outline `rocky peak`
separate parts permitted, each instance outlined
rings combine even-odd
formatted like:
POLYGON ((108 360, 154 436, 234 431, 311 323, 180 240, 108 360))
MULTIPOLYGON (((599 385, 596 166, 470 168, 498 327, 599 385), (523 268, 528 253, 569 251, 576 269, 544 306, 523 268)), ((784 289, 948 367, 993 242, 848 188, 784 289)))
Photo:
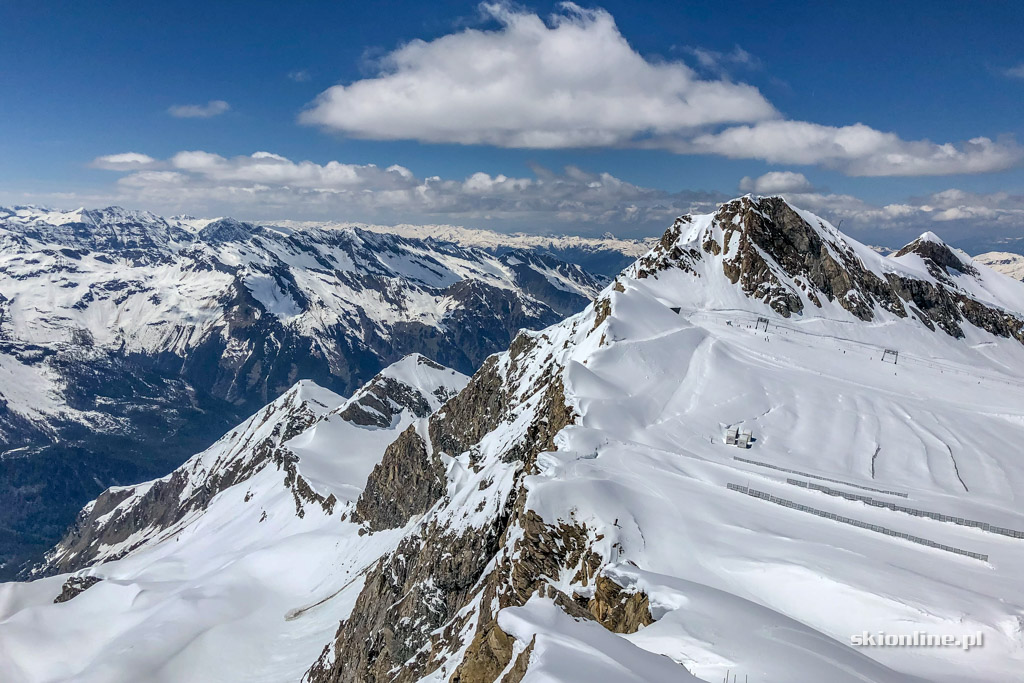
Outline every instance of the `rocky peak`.
POLYGON ((834 228, 811 214, 795 209, 783 197, 746 195, 722 205, 715 214, 700 216, 685 215, 675 221, 652 252, 641 259, 631 272, 641 279, 670 268, 684 270, 698 277, 717 278, 723 275, 749 299, 761 302, 783 317, 800 314, 809 306, 820 308, 827 302, 833 302, 861 320, 873 320, 876 306, 902 317, 906 315, 898 298, 886 285, 885 280, 864 261, 881 258, 869 249, 847 239, 834 228))
POLYGON ((809 314, 840 319, 846 312, 861 320, 908 319, 959 338, 964 336, 963 321, 994 334, 1024 341, 1024 297, 1007 288, 989 283, 961 252, 954 251, 932 233, 927 233, 893 256, 885 257, 843 234, 821 218, 792 206, 782 197, 761 197, 748 195, 723 204, 715 214, 683 216, 676 220, 652 251, 637 261, 625 274, 642 279, 672 273, 703 279, 701 286, 693 288, 681 303, 694 310, 745 309, 762 314, 767 308, 784 317, 809 314), (729 286, 720 286, 723 274, 729 286))
POLYGON ((386 368, 373 378, 336 412, 345 420, 364 426, 388 427, 392 425, 402 411, 407 410, 417 418, 426 417, 436 410, 464 387, 468 379, 465 375, 441 365, 418 353, 413 353, 386 368))
POLYGON ((950 276, 962 273, 977 276, 978 272, 976 268, 965 262, 944 242, 936 235, 930 231, 924 233, 918 238, 905 246, 894 254, 894 259, 915 253, 923 259, 930 273, 938 279, 948 281, 950 276))
POLYGON ((250 240, 258 228, 248 223, 241 222, 232 218, 220 218, 208 224, 199 231, 198 236, 200 240, 210 243, 218 243, 238 241, 243 242, 250 240))

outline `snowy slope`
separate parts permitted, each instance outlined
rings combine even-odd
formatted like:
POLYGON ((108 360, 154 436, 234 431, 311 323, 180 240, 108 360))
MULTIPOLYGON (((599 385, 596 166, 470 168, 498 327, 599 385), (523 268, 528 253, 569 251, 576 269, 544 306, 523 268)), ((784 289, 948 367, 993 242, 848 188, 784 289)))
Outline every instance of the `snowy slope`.
MULTIPOLYGON (((73 680, 80 681, 271 681, 296 680, 334 634, 336 614, 358 594, 364 568, 393 547, 401 533, 360 535, 358 525, 345 521, 350 502, 395 435, 420 421, 465 385, 466 377, 417 355, 388 367, 348 401, 308 382, 300 383, 165 479, 134 487, 117 505, 98 517, 91 515, 104 498, 84 510, 97 541, 106 539, 101 529, 134 523, 137 528, 118 545, 99 543, 89 560, 98 563, 78 575, 103 578, 67 602, 53 603, 69 575, 0 586, 0 677, 5 681, 73 680), (391 414, 386 427, 359 424, 360 402, 367 411, 382 407, 391 414), (184 514, 153 518, 153 490, 163 486, 165 508, 184 514)), ((66 546, 58 548, 50 560, 69 562, 66 546)), ((113 490, 103 495, 121 497, 125 491, 113 490)))
MULTIPOLYGON (((178 551, 169 540, 83 572, 109 577, 68 602, 49 606, 65 577, 4 586, 0 595, 0 649, 26 681, 59 679, 51 653, 76 637, 60 610, 76 610, 95 623, 124 624, 152 604, 135 596, 140 579, 110 573, 160 551, 171 592, 186 583, 165 633, 204 634, 179 657, 177 641, 145 648, 106 650, 121 634, 100 628, 89 675, 164 680, 272 680, 343 681, 721 681, 727 673, 755 683, 891 683, 1012 681, 1024 667, 1024 515, 1019 499, 1024 471, 1016 446, 1024 436, 1024 285, 969 261, 930 234, 886 258, 778 198, 745 197, 708 216, 685 216, 584 310, 540 332, 522 332, 505 352, 490 357, 458 394, 404 430, 402 420, 357 473, 341 465, 319 475, 344 506, 346 522, 295 536, 257 522, 244 527, 192 524, 194 552, 178 551), (982 647, 852 647, 850 636, 863 633, 982 635, 982 647), (239 545, 275 549, 225 564, 222 550, 239 545), (750 449, 724 443, 730 426, 752 431, 750 449), (366 473, 366 481, 351 489, 343 485, 366 473), (118 603, 113 590, 131 586, 118 603)), ((393 425, 393 409, 371 391, 355 397, 348 419, 393 425)), ((301 523, 279 473, 264 467, 291 525, 314 524, 328 513, 310 504, 301 523)), ((255 516, 241 501, 248 485, 232 487, 218 497, 255 516)), ((302 435, 287 442, 303 472, 302 435)))

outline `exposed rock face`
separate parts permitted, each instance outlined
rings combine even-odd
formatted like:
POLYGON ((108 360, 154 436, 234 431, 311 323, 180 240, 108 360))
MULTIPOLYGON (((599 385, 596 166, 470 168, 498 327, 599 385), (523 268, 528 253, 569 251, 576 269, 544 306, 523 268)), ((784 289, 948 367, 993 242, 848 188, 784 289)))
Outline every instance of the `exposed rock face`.
POLYGON ((608 577, 598 575, 595 582, 595 593, 588 603, 588 609, 600 623, 610 630, 617 633, 634 633, 644 626, 650 625, 654 621, 651 615, 648 597, 642 592, 628 592, 608 577))
POLYGON ((938 279, 951 283, 949 269, 975 276, 979 273, 973 266, 964 262, 945 244, 929 232, 923 237, 913 241, 898 251, 894 256, 899 257, 912 253, 916 254, 926 261, 930 273, 938 279))
POLYGON ((92 576, 78 577, 72 576, 67 579, 63 585, 61 593, 54 599, 53 603, 61 603, 66 602, 76 597, 83 592, 101 581, 99 577, 92 576))
POLYGON ((417 417, 427 417, 431 412, 429 403, 426 399, 410 387, 390 377, 379 377, 368 388, 360 392, 356 401, 350 402, 340 414, 344 419, 359 425, 367 426, 388 427, 393 419, 403 408, 408 409, 417 417))
POLYGON ((723 232, 721 252, 732 256, 723 262, 724 272, 733 283, 738 282, 747 295, 763 301, 783 316, 803 311, 803 301, 793 286, 783 279, 791 279, 816 304, 819 296, 835 301, 862 320, 872 320, 875 304, 902 317, 906 314, 901 302, 878 276, 867 270, 851 248, 841 238, 827 239, 822 232, 813 228, 781 198, 765 198, 755 204, 747 197, 723 206, 718 215, 723 232))
POLYGON ((373 531, 403 526, 413 515, 425 513, 444 493, 446 485, 445 471, 439 458, 428 450, 423 438, 418 434, 414 426, 410 426, 388 448, 381 463, 376 466, 356 504, 352 517, 354 521, 366 523, 367 528, 373 531))
POLYGON ((606 560, 592 548, 602 536, 572 520, 546 520, 528 506, 523 477, 537 472, 538 454, 556 449, 556 434, 579 418, 566 401, 561 366, 549 351, 550 342, 542 336, 524 333, 516 338, 508 353, 490 358, 462 392, 429 419, 429 443, 411 429, 401 436, 372 475, 357 508, 358 518, 371 532, 401 526, 420 513, 428 516, 401 541, 396 551, 384 557, 369 573, 351 614, 340 624, 335 641, 305 675, 309 682, 412 682, 432 673, 459 683, 485 683, 522 680, 533 644, 522 651, 495 621, 500 608, 523 605, 535 593, 550 598, 573 618, 597 621, 618 632, 632 632, 652 621, 645 595, 623 589, 599 573, 606 560), (441 456, 464 457, 473 479, 461 493, 446 489, 446 475, 441 456), (589 597, 565 593, 557 584, 566 579, 589 597))

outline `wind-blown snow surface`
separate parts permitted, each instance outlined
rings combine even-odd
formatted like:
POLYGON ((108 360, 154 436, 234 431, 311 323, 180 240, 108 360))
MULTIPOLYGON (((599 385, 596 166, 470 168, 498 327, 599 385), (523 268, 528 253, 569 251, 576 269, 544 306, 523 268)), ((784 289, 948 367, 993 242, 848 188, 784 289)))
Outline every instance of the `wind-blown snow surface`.
MULTIPOLYGON (((520 504, 541 519, 553 540, 559 525, 578 530, 598 561, 597 572, 628 592, 646 594, 653 623, 625 636, 565 613, 545 588, 587 604, 595 589, 578 566, 558 566, 531 597, 497 612, 496 623, 513 641, 507 673, 526 652, 523 682, 722 680, 728 672, 749 683, 986 683, 1019 680, 1024 657, 1024 540, 963 525, 966 519, 1024 532, 1024 464, 1017 445, 1024 439, 1024 344, 960 319, 944 319, 938 328, 925 311, 897 313, 896 302, 880 303, 886 281, 940 284, 1012 322, 1024 309, 1024 285, 979 266, 971 273, 921 256, 946 253, 931 234, 900 256, 885 259, 807 212, 798 212, 826 249, 879 278, 875 288, 825 293, 797 282, 771 253, 752 243, 743 254, 757 275, 773 274, 773 289, 723 275, 761 200, 747 199, 739 222, 694 215, 606 289, 594 305, 541 332, 523 334, 510 351, 493 358, 477 377, 500 380, 500 421, 484 435, 459 430, 455 411, 433 426, 476 435, 464 453, 443 453, 448 489, 429 510, 400 526, 359 536, 355 526, 312 513, 297 523, 291 494, 275 479, 256 495, 280 495, 277 507, 246 503, 240 485, 220 495, 226 513, 183 529, 180 542, 168 540, 88 572, 108 578, 63 605, 50 605, 63 577, 0 588, 0 650, 14 680, 61 680, 90 665, 84 680, 295 680, 332 636, 333 627, 358 608, 356 594, 374 595, 357 575, 406 539, 411 546, 393 562, 417 562, 417 543, 497 531, 501 544, 449 619, 460 638, 445 642, 443 625, 432 632, 447 658, 421 680, 445 682, 468 653, 477 618, 500 602, 476 591, 500 569, 510 582, 524 549, 525 529, 501 513, 520 504), (852 648, 849 637, 862 633, 984 635, 981 648, 852 648), (544 401, 556 387, 574 416, 532 464, 516 459, 528 437, 548 418, 544 401), (961 519, 946 523, 808 488, 807 484, 961 519), (863 528, 730 489, 730 484, 875 527, 863 528), (753 431, 753 447, 741 451, 722 440, 731 425, 753 431), (261 507, 289 520, 280 529, 255 521, 261 507), (979 559, 914 542, 910 536, 987 556, 979 559), (900 351, 896 364, 881 360, 885 349, 900 351)), ((420 593, 451 609, 443 586, 420 593)), ((368 601, 362 608, 388 614, 396 605, 368 601)), ((542 559, 559 558, 559 541, 550 540, 542 559)), ((428 430, 419 422, 416 433, 430 445, 428 430)))
MULTIPOLYGON (((347 400, 309 382, 302 382, 179 469, 187 484, 180 489, 178 505, 185 508, 197 491, 232 470, 248 470, 247 475, 169 526, 146 525, 119 546, 102 546, 96 560, 112 559, 125 547, 136 547, 127 557, 97 565, 83 573, 104 579, 67 603, 53 604, 67 574, 23 584, 0 584, 0 680, 10 683, 25 681, 296 681, 334 633, 337 618, 360 590, 363 569, 393 547, 402 531, 363 536, 356 524, 344 521, 349 506, 387 446, 402 430, 423 420, 414 410, 385 399, 370 404, 397 409, 384 427, 360 424, 343 416, 383 379, 432 411, 466 384, 467 377, 418 356, 411 356, 383 371, 368 387, 347 400), (279 461, 252 462, 265 438, 274 443, 298 430, 279 445, 295 459, 296 476, 290 477, 279 461), (295 483, 301 478, 311 487, 314 498, 295 483)), ((130 518, 153 483, 139 486, 97 525, 110 524, 114 517, 130 518)))
MULTIPOLYGON (((1024 371, 1009 375, 1004 364, 1024 369, 1024 354, 1016 341, 995 342, 978 334, 965 346, 925 331, 916 335, 884 324, 868 331, 821 319, 756 333, 753 318, 740 314, 675 316, 664 307, 664 281, 655 291, 634 281, 615 300, 605 333, 617 341, 579 359, 567 358, 567 394, 579 404, 583 426, 566 428, 558 452, 545 456, 540 474, 529 481, 530 503, 546 520, 571 519, 609 532, 604 541, 627 585, 644 589, 666 614, 629 640, 684 662, 697 675, 712 682, 730 669, 760 681, 903 681, 914 675, 933 681, 1011 680, 1023 667, 1024 541, 881 509, 786 484, 794 475, 734 460, 735 455, 855 484, 908 492, 908 500, 875 494, 876 499, 1024 530, 1018 495, 1024 485, 1024 466, 1014 445, 1024 436, 1024 371), (733 482, 816 508, 990 556, 989 563, 971 560, 747 497, 725 488, 733 482), (969 652, 937 648, 848 651, 849 636, 863 632, 985 634, 985 648, 969 652), (727 424, 752 429, 756 442, 747 452, 722 443, 727 424), (879 361, 882 345, 917 349, 896 367, 879 361), (872 657, 907 676, 885 671, 866 658, 872 657)), ((842 484, 829 484, 844 491, 864 493, 842 484)))

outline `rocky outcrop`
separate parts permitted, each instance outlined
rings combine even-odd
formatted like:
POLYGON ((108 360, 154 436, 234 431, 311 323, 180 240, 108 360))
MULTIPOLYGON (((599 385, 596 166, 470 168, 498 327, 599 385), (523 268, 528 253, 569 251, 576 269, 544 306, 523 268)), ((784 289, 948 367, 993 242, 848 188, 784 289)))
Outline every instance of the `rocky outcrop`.
POLYGON ((339 413, 342 418, 353 423, 365 426, 388 427, 395 416, 406 408, 417 417, 427 417, 431 411, 428 401, 411 387, 390 377, 377 377, 368 388, 360 392, 356 400, 348 403, 343 411, 339 413))
POLYGON ((496 614, 503 608, 523 605, 534 595, 546 596, 574 619, 596 621, 617 632, 628 633, 652 622, 648 601, 642 592, 621 587, 599 573, 606 561, 593 547, 604 537, 574 520, 546 520, 528 506, 524 476, 537 473, 538 454, 556 449, 556 434, 579 419, 566 400, 561 367, 550 352, 550 342, 541 334, 520 334, 507 353, 489 359, 461 393, 442 407, 428 422, 429 444, 414 430, 403 434, 371 477, 357 514, 371 532, 404 525, 415 515, 426 513, 425 519, 367 574, 364 586, 349 617, 340 624, 334 642, 306 674, 307 682, 411 683, 431 673, 457 683, 489 683, 523 679, 533 644, 522 645, 499 627, 496 614), (439 455, 459 457, 471 467, 471 484, 452 501, 443 485, 447 481, 439 455), (399 493, 418 504, 403 508, 395 499, 399 493), (486 508, 490 513, 471 522, 462 521, 486 508), (567 582, 576 588, 569 594, 559 588, 567 582))
POLYGON ((89 576, 80 577, 72 576, 67 579, 62 586, 61 593, 52 601, 55 603, 61 603, 69 601, 101 581, 101 577, 89 576))
POLYGON ((722 262, 726 276, 752 298, 759 299, 784 316, 803 311, 803 302, 793 285, 804 292, 812 303, 820 305, 819 296, 838 303, 861 320, 873 320, 875 304, 901 317, 907 316, 903 305, 882 279, 867 269, 850 247, 841 238, 828 239, 824 226, 815 229, 779 197, 762 198, 759 202, 746 197, 724 205, 717 215, 723 234, 721 247, 724 254, 731 256, 722 262), (782 280, 792 280, 792 285, 782 280))
POLYGON ((436 455, 428 451, 426 444, 414 426, 410 426, 387 448, 381 462, 376 465, 356 505, 351 517, 353 521, 360 522, 372 531, 401 527, 414 515, 423 514, 444 494, 446 483, 444 467, 436 455))
POLYGON ((606 576, 597 576, 595 582, 594 596, 588 601, 587 608, 602 625, 616 633, 634 633, 641 628, 653 623, 648 596, 641 591, 628 591, 606 576))
POLYGON ((950 270, 974 276, 978 275, 977 269, 973 266, 964 262, 953 252, 951 248, 931 233, 927 233, 920 238, 911 242, 895 253, 894 257, 900 257, 910 254, 917 254, 925 261, 929 271, 933 276, 948 283, 950 282, 950 270))

